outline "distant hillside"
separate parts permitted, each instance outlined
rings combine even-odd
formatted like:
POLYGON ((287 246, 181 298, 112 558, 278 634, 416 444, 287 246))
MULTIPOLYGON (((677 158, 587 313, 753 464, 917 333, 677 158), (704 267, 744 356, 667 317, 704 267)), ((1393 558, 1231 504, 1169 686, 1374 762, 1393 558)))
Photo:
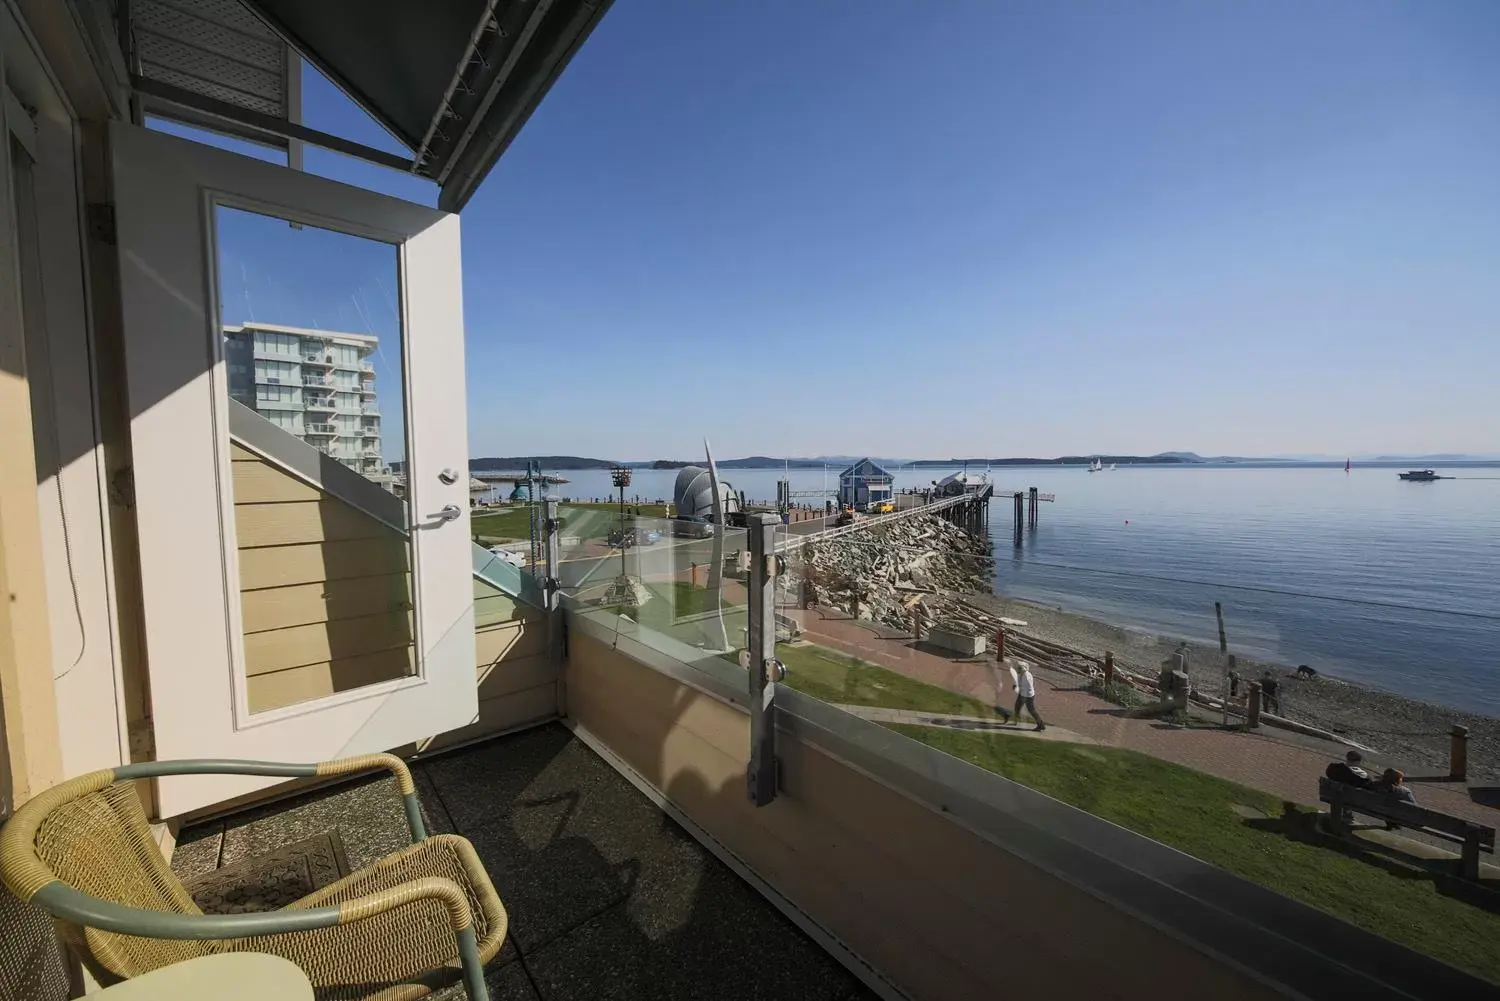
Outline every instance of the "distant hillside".
POLYGON ((988 458, 955 458, 936 460, 918 460, 909 464, 915 467, 946 467, 958 465, 986 466, 1087 465, 1096 459, 1106 464, 1173 464, 1196 463, 1206 461, 1192 453, 1162 453, 1149 456, 1095 453, 1088 455, 1074 455, 1051 458, 1023 457, 988 458))
POLYGON ((508 471, 525 470, 529 462, 538 462, 544 471, 594 469, 608 469, 617 464, 609 460, 574 456, 515 456, 511 457, 484 457, 471 459, 469 465, 470 471, 481 470, 508 471))
MULTIPOLYGON (((1093 454, 1050 458, 1028 457, 927 459, 908 461, 874 458, 875 463, 891 469, 908 466, 920 468, 968 465, 972 467, 993 466, 1088 465, 1095 457, 1105 463, 1132 464, 1144 463, 1165 464, 1222 461, 1218 459, 1208 460, 1189 452, 1172 452, 1148 456, 1093 454)), ((614 460, 587 457, 553 456, 479 457, 470 460, 470 470, 501 471, 525 470, 529 461, 537 461, 544 471, 609 469, 616 465, 639 469, 671 470, 693 465, 704 465, 704 460, 640 460, 621 463, 614 460)), ((856 460, 834 457, 784 459, 766 456, 749 456, 718 461, 719 469, 842 469, 856 460)), ((393 468, 399 469, 399 463, 392 463, 393 468)))

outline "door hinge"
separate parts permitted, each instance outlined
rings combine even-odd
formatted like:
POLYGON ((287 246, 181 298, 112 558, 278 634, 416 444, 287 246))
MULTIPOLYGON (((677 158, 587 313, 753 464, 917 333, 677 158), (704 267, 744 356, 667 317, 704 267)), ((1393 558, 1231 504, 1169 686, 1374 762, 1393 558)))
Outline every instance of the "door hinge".
POLYGON ((115 207, 109 203, 88 203, 86 211, 89 229, 92 236, 97 240, 113 247, 117 242, 115 207))

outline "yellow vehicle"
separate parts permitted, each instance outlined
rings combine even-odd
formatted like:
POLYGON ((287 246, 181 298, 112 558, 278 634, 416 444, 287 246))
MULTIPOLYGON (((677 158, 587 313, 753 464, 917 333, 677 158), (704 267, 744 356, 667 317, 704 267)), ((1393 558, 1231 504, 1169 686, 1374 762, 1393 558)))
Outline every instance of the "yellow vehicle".
POLYGON ((894 504, 888 501, 871 505, 869 509, 871 514, 882 514, 894 512, 894 504))

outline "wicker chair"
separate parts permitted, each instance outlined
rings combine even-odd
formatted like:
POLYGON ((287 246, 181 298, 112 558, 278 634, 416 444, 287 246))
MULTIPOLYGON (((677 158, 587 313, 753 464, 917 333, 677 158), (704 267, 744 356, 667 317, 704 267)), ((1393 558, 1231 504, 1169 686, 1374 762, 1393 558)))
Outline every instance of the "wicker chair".
POLYGON ((310 765, 198 760, 140 763, 84 774, 40 794, 21 807, 0 832, 0 877, 13 894, 52 913, 63 937, 105 985, 190 958, 227 951, 254 951, 282 955, 306 971, 320 999, 378 998, 382 1001, 409 1001, 462 978, 471 1001, 488 1001, 481 967, 498 952, 507 930, 507 915, 471 843, 457 835, 426 835, 412 778, 404 763, 393 755, 370 755, 310 765), (167 865, 155 843, 131 780, 168 775, 213 773, 301 777, 344 775, 381 768, 394 772, 415 843, 276 912, 225 915, 203 915, 167 865))

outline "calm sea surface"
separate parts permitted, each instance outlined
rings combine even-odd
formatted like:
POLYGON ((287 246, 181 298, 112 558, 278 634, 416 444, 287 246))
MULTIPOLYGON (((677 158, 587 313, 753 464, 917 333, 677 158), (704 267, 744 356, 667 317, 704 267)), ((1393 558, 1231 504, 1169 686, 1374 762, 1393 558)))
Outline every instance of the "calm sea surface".
MULTIPOLYGON (((1024 467, 993 470, 993 479, 1002 491, 1035 486, 1058 499, 1041 507, 1039 528, 1012 549, 1010 499, 997 497, 990 510, 997 563, 996 590, 1156 633, 1216 643, 1213 602, 1223 601, 1231 650, 1247 656, 1312 666, 1323 672, 1424 700, 1491 715, 1500 715, 1500 467, 1473 466, 1439 469, 1455 479, 1423 484, 1398 481, 1395 467, 1277 467, 1243 466, 1131 467, 1091 474, 1081 467, 1024 467)), ((774 499, 779 470, 726 470, 723 477, 754 499, 774 499)), ((606 496, 610 490, 607 471, 575 471, 557 493, 577 497, 606 496)), ((637 470, 630 495, 670 498, 674 472, 637 470)), ((794 490, 820 489, 838 476, 835 470, 790 470, 794 490)), ((895 470, 897 488, 925 484, 951 469, 895 470)))

